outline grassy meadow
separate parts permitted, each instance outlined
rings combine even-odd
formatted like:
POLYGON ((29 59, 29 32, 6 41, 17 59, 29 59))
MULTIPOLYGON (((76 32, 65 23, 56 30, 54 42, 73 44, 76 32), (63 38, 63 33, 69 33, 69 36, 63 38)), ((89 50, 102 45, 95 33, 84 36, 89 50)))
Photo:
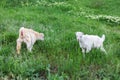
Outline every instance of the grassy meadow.
POLYGON ((0 3, 0 80, 120 80, 120 0, 1 0, 0 3), (98 49, 94 49, 90 52, 83 58, 82 52, 76 39, 75 32, 80 30, 86 34, 92 34, 102 36, 102 34, 106 34, 106 40, 105 38, 104 46, 108 54, 106 55, 98 49), (24 43, 22 45, 21 54, 17 56, 16 49, 16 40, 18 37, 18 32, 20 27, 33 28, 36 31, 41 32, 45 34, 45 40, 36 42, 31 53, 28 52, 24 43))

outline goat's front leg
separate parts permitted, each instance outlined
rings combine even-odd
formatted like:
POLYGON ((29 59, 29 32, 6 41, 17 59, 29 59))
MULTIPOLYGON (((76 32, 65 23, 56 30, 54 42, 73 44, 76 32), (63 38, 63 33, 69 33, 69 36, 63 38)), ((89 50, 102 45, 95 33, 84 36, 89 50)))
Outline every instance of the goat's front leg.
POLYGON ((22 39, 18 38, 16 42, 17 42, 16 48, 17 52, 17 54, 20 54, 21 47, 22 41, 22 39))
POLYGON ((82 48, 83 57, 85 57, 85 50, 86 49, 82 48))
POLYGON ((28 51, 31 52, 32 50, 33 44, 32 46, 31 42, 28 42, 26 43, 28 51))
POLYGON ((85 53, 85 49, 83 47, 82 49, 82 53, 85 53))

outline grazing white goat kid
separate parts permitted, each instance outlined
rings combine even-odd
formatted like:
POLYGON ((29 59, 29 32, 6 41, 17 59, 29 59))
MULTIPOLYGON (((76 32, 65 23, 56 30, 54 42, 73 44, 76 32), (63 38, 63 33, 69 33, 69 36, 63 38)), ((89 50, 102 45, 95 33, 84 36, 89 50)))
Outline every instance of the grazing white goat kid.
POLYGON ((76 33, 76 37, 79 42, 80 47, 82 50, 83 55, 85 56, 84 52, 85 53, 86 53, 90 52, 92 48, 101 48, 99 49, 105 53, 106 53, 106 51, 103 46, 103 43, 105 39, 105 35, 103 33, 102 37, 100 37, 96 35, 91 35, 85 34, 82 32, 76 32, 75 35, 76 33))
POLYGON ((44 40, 44 34, 42 33, 37 32, 31 29, 26 28, 22 27, 19 29, 19 36, 17 40, 17 46, 16 47, 18 55, 20 52, 22 42, 26 43, 27 47, 27 49, 31 52, 33 46, 37 39, 38 40, 44 40))

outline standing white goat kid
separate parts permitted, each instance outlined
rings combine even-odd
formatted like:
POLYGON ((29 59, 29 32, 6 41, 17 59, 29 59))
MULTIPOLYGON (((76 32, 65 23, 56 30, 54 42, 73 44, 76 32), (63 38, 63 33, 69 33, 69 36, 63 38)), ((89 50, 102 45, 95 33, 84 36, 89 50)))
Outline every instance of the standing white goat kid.
POLYGON ((76 33, 76 37, 79 42, 79 44, 82 50, 83 55, 85 56, 84 52, 85 53, 86 53, 90 52, 92 48, 101 48, 99 49, 105 53, 106 53, 106 51, 103 46, 103 43, 105 39, 105 35, 103 33, 102 37, 100 37, 96 35, 91 35, 85 34, 85 36, 83 32, 76 32, 75 35, 76 33))

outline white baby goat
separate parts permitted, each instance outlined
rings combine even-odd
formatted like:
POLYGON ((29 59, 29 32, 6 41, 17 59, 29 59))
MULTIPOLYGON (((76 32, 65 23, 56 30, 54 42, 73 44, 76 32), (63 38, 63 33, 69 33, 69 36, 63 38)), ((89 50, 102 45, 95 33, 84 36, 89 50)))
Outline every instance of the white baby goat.
POLYGON ((31 52, 33 46, 37 39, 38 40, 44 40, 44 34, 42 33, 37 32, 31 29, 26 29, 28 28, 21 27, 19 31, 19 36, 17 40, 17 46, 16 47, 18 55, 20 52, 22 42, 26 43, 27 47, 27 49, 31 52))
POLYGON ((82 50, 83 55, 85 56, 84 52, 85 53, 89 53, 87 52, 91 51, 92 48, 101 48, 99 49, 105 53, 106 53, 106 51, 103 46, 103 43, 105 39, 105 35, 103 33, 102 37, 100 37, 96 35, 91 35, 85 34, 85 36, 83 32, 77 32, 75 33, 77 38, 77 39, 79 42, 79 44, 82 50))

